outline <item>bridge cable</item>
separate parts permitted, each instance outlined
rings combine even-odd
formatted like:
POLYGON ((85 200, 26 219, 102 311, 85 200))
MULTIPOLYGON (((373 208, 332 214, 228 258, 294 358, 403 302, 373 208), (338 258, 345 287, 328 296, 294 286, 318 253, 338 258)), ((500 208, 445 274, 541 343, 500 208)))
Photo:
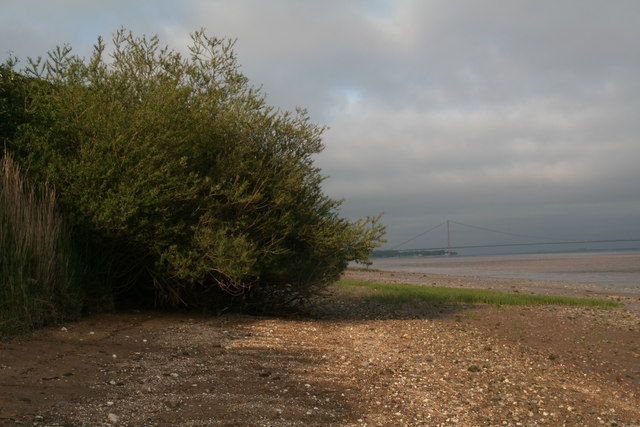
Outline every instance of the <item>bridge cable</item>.
POLYGON ((446 222, 443 222, 431 228, 426 231, 411 238, 391 248, 390 250, 394 250, 403 245, 423 236, 428 233, 446 224, 446 222))
POLYGON ((450 222, 454 224, 460 225, 485 231, 507 235, 517 237, 532 238, 542 240, 561 241, 560 239, 541 236, 536 236, 521 234, 514 233, 501 231, 488 228, 476 226, 455 221, 451 220, 450 222))

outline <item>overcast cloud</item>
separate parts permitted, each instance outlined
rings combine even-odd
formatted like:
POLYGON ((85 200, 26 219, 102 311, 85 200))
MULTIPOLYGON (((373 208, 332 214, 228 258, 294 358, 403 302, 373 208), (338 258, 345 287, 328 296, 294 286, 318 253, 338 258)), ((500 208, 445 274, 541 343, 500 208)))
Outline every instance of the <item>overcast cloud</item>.
MULTIPOLYGON (((10 51, 20 57, 43 55, 56 44, 70 43, 78 53, 87 54, 99 34, 107 39, 121 24, 137 33, 156 34, 174 49, 184 50, 191 32, 203 27, 212 35, 237 38, 236 51, 244 71, 254 85, 262 87, 270 103, 284 109, 307 107, 314 122, 331 127, 325 134, 326 149, 316 160, 327 176, 324 188, 331 197, 344 199, 343 215, 353 218, 384 212, 390 248, 447 219, 516 233, 573 240, 640 238, 640 1, 534 0, 435 1, 421 0, 286 0, 94 1, 0 1, 0 53, 5 58, 10 51)), ((463 245, 500 239, 498 235, 476 235, 470 230, 463 245)), ((411 242, 410 247, 440 246, 442 238, 427 237, 411 242)))

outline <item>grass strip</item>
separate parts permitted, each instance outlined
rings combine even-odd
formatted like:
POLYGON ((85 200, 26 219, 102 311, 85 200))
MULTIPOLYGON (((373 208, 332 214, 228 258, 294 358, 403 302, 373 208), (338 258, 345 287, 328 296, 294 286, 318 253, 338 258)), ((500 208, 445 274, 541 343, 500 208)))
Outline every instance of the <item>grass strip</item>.
POLYGON ((521 294, 479 289, 456 288, 436 286, 388 283, 348 280, 341 280, 332 285, 337 288, 355 291, 364 289, 369 291, 366 296, 381 303, 403 303, 417 301, 452 304, 461 303, 483 303, 499 305, 556 305, 591 306, 607 308, 618 307, 623 304, 608 300, 587 298, 580 298, 546 295, 521 294))

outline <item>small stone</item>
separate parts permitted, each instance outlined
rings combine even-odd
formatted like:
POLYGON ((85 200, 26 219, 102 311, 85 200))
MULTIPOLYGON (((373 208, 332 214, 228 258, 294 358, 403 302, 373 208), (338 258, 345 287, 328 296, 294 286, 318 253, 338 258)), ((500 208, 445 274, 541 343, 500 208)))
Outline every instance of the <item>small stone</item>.
POLYGON ((60 331, 65 332, 69 331, 68 330, 67 328, 63 326, 63 327, 60 328, 60 331))
POLYGON ((34 419, 36 422, 40 422, 44 421, 44 417, 40 415, 36 415, 34 419))
POLYGON ((171 373, 170 375, 175 378, 176 377, 180 376, 179 375, 178 373, 171 373))
POLYGON ((106 406, 113 406, 114 404, 114 402, 113 401, 109 401, 105 403, 108 405, 106 406))
POLYGON ((96 332, 93 331, 89 332, 89 335, 95 335, 95 333, 96 332))
POLYGON ((112 354, 112 358, 115 359, 117 358, 117 355, 116 354, 112 354))
POLYGON ((117 423, 120 419, 121 418, 117 415, 113 413, 109 413, 107 417, 109 421, 109 422, 113 423, 117 423))

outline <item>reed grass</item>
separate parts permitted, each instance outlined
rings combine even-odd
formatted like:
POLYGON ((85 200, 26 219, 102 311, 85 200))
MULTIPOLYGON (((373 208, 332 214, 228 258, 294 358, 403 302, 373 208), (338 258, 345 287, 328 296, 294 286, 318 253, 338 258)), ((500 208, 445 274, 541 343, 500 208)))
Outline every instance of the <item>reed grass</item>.
POLYGON ((54 190, 44 187, 37 190, 22 179, 19 168, 6 151, 0 160, 0 336, 10 335, 64 320, 77 317, 80 313, 82 302, 80 295, 79 277, 80 267, 73 251, 71 238, 62 216, 56 207, 56 198, 54 190))
POLYGON ((491 290, 456 288, 432 286, 425 286, 406 284, 393 284, 347 280, 340 280, 332 286, 339 288, 353 290, 361 289, 366 291, 365 296, 382 303, 403 303, 415 301, 423 301, 435 303, 457 304, 468 303, 481 303, 501 305, 557 305, 592 306, 609 308, 621 306, 621 304, 613 301, 591 298, 580 298, 546 295, 539 295, 501 292, 491 290))

